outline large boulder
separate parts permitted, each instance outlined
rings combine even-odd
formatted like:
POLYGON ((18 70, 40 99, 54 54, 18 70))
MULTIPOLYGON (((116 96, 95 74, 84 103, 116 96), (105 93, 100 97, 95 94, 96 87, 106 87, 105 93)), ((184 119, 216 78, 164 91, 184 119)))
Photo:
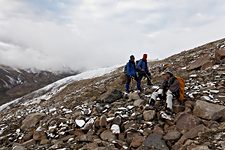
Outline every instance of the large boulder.
POLYGON ((21 129, 25 130, 36 126, 36 125, 42 118, 46 116, 46 114, 42 113, 35 113, 28 115, 22 122, 22 124, 21 129))
POLYGON ((100 96, 100 100, 106 103, 112 103, 119 99, 123 97, 123 94, 120 90, 116 89, 112 89, 114 90, 109 90, 109 91, 100 96))
POLYGON ((209 120, 216 120, 224 116, 225 114, 225 106, 220 105, 216 104, 214 104, 207 102, 199 100, 196 103, 195 108, 194 106, 193 114, 201 118, 209 120))
POLYGON ((205 55, 197 59, 192 63, 190 64, 188 69, 190 70, 201 69, 201 67, 202 67, 207 64, 211 63, 210 56, 209 55, 205 55))
POLYGON ((169 150, 169 149, 165 142, 162 138, 162 135, 156 134, 154 133, 149 136, 148 137, 144 142, 143 149, 146 150, 152 149, 161 150, 169 150))
POLYGON ((190 130, 191 129, 192 129, 201 123, 201 120, 197 117, 193 115, 187 113, 183 113, 179 115, 176 119, 176 127, 178 130, 179 131, 183 133, 184 133, 190 130))
POLYGON ((147 110, 149 111, 144 111, 143 114, 144 120, 147 121, 153 120, 156 114, 155 110, 147 110))

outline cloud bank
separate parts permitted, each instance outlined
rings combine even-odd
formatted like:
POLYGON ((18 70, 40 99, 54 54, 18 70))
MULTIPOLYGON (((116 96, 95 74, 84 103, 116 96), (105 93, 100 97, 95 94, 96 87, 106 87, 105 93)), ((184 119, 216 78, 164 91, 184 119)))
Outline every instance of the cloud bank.
POLYGON ((144 53, 148 53, 150 59, 161 59, 184 50, 218 39, 224 38, 225 32, 224 28, 225 20, 225 1, 221 0, 197 0, 193 2, 186 0, 175 0, 171 1, 159 0, 106 0, 64 0, 25 0, 21 1, 15 0, 0 0, 0 64, 12 65, 20 67, 35 67, 41 69, 61 70, 67 66, 75 70, 79 69, 83 70, 109 66, 126 63, 129 58, 129 55, 134 54, 138 60, 144 53))

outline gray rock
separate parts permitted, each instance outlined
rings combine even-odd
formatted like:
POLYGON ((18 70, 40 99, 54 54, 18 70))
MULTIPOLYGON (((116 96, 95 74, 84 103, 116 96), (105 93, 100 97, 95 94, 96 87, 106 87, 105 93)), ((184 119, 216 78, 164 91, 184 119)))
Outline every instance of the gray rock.
POLYGON ((144 110, 143 115, 145 121, 149 121, 154 119, 156 114, 155 110, 147 110, 149 111, 145 111, 144 110))
POLYGON ((28 115, 22 122, 22 124, 21 129, 25 130, 31 128, 31 127, 35 127, 38 122, 44 117, 47 116, 43 113, 35 113, 28 115))
POLYGON ((144 100, 140 99, 138 99, 134 101, 133 105, 137 107, 138 107, 144 103, 144 100))
POLYGON ((113 119, 113 124, 121 125, 122 121, 122 119, 119 115, 117 116, 113 119))
POLYGON ((207 145, 199 145, 201 146, 196 146, 190 149, 193 150, 210 150, 207 145))
POLYGON ((26 148, 21 145, 17 143, 14 143, 12 147, 12 150, 28 150, 26 148))
POLYGON ((144 142, 144 144, 143 149, 146 150, 152 149, 161 150, 169 150, 169 149, 164 140, 162 140, 162 135, 156 134, 154 133, 149 136, 148 137, 144 142))
POLYGON ((176 141, 180 139, 181 135, 181 133, 177 131, 169 131, 164 137, 163 135, 163 139, 167 141, 176 141))
POLYGON ((193 114, 201 118, 209 120, 216 120, 224 116, 225 114, 225 106, 214 104, 207 102, 198 100, 196 103, 195 108, 194 106, 193 114))

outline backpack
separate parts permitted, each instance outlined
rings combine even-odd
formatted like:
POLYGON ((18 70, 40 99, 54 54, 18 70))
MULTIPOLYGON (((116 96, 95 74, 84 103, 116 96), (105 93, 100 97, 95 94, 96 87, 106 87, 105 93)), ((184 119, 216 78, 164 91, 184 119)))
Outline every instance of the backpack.
POLYGON ((183 78, 176 76, 177 81, 178 79, 179 85, 179 100, 182 102, 184 102, 185 96, 185 80, 183 78))
MULTIPOLYGON (((138 64, 141 60, 142 59, 136 61, 136 68, 138 73, 142 72, 141 71, 138 67, 137 68, 138 64)), ((142 61, 142 63, 143 63, 143 62, 142 61)))

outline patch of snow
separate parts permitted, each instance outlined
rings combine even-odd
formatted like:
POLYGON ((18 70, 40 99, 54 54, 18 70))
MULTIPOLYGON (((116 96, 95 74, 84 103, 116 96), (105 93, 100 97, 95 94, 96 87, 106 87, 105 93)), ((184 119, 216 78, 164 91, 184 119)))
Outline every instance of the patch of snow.
POLYGON ((107 117, 107 122, 109 122, 114 121, 112 120, 116 117, 109 117, 108 119, 107 117))
POLYGON ((208 96, 202 96, 203 101, 204 100, 211 101, 211 98, 208 96))
POLYGON ((56 108, 53 108, 48 111, 51 113, 56 111, 56 108))
POLYGON ((132 109, 135 107, 130 105, 126 107, 128 108, 127 109, 131 110, 132 109))
POLYGON ((80 127, 81 128, 85 125, 85 121, 83 120, 76 119, 75 121, 76 125, 80 127))
POLYGON ((220 67, 219 66, 219 65, 215 65, 211 68, 214 69, 214 70, 220 67))
POLYGON ((219 90, 210 90, 210 92, 214 94, 218 94, 219 92, 219 90))
POLYGON ((120 132, 120 128, 119 125, 115 124, 114 123, 111 127, 112 133, 117 134, 121 133, 120 132))
POLYGON ((157 90, 155 89, 159 89, 159 86, 152 86, 152 89, 157 90))
POLYGON ((19 129, 17 129, 16 132, 18 134, 22 131, 19 129))
POLYGON ((111 67, 105 68, 101 68, 94 70, 92 70, 81 73, 80 74, 68 77, 65 78, 48 85, 45 87, 33 92, 30 94, 28 95, 33 95, 33 98, 31 99, 24 97, 16 99, 15 100, 0 106, 0 111, 5 110, 3 109, 9 108, 9 106, 13 104, 17 104, 21 102, 24 103, 25 100, 27 103, 25 104, 29 105, 33 101, 38 101, 33 103, 38 103, 39 101, 40 100, 45 99, 43 100, 48 100, 66 87, 66 86, 75 81, 81 81, 79 80, 89 79, 102 76, 106 74, 110 73, 114 71, 121 66, 115 66, 111 67), (28 103, 28 100, 30 102, 28 103))
POLYGON ((120 111, 126 111, 128 109, 124 107, 121 107, 117 109, 120 111))
POLYGON ((161 117, 167 120, 172 120, 171 116, 167 114, 163 111, 161 111, 160 114, 161 117))
POLYGON ((197 76, 197 74, 194 74, 190 75, 190 78, 196 78, 197 76))
POLYGON ((185 70, 188 69, 186 68, 188 67, 184 67, 180 69, 185 70))

